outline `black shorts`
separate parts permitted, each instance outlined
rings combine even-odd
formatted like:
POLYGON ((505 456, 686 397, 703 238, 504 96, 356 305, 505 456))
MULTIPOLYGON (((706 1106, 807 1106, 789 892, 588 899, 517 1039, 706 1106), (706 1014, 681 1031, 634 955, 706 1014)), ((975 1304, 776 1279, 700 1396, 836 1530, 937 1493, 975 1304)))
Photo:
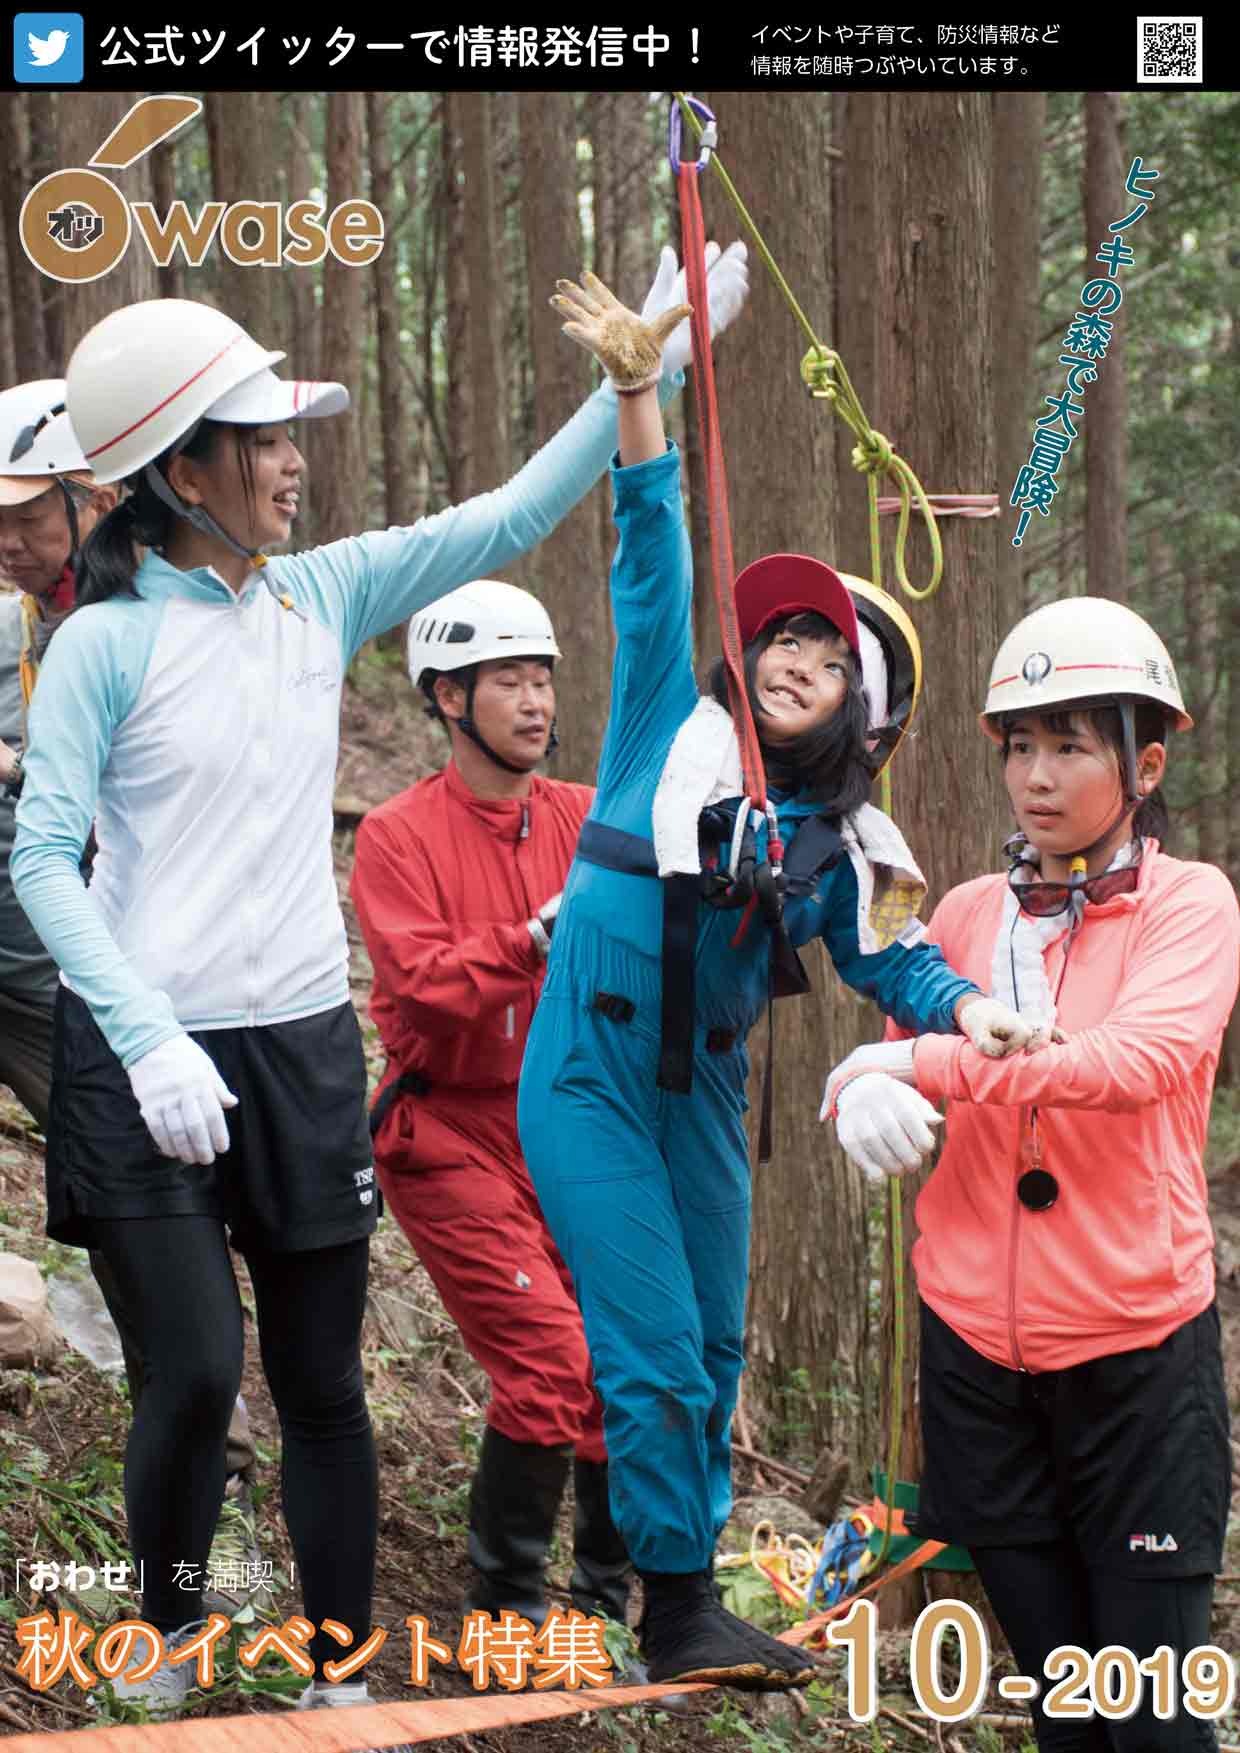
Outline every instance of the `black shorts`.
POLYGON ((1231 1457, 1218 1311, 1214 1304, 1176 1330, 1161 1345, 1103 1356, 1062 1370, 1034 1374, 1006 1369, 981 1356, 923 1303, 920 1396, 924 1459, 918 1511, 907 1519, 918 1535, 973 1547, 1027 1545, 1069 1538, 1089 1567, 1144 1578, 1199 1575, 1220 1570, 1230 1495, 1231 1457))
POLYGON ((373 1232, 382 1207, 374 1170, 366 1114, 366 1070, 358 1023, 351 1003, 292 1022, 193 1033, 240 1103, 225 1112, 230 1148, 208 1165, 188 1164, 160 1155, 142 1118, 127 1075, 81 998, 62 987, 56 1005, 51 1113, 46 1162, 49 1236, 80 1247, 93 1244, 92 1220, 180 1215, 212 1215, 227 1223, 235 1247, 297 1253, 359 1239, 373 1232))

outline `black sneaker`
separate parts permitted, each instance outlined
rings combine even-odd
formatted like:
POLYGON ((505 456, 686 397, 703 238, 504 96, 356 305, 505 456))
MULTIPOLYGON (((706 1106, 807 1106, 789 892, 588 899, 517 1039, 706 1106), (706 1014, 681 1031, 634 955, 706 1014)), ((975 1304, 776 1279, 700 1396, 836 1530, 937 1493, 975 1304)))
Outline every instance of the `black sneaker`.
POLYGON ((651 1683, 704 1682, 758 1690, 784 1689, 809 1685, 815 1670, 799 1650, 783 1644, 724 1609, 718 1601, 710 1571, 685 1575, 641 1572, 646 1602, 638 1632, 651 1683))

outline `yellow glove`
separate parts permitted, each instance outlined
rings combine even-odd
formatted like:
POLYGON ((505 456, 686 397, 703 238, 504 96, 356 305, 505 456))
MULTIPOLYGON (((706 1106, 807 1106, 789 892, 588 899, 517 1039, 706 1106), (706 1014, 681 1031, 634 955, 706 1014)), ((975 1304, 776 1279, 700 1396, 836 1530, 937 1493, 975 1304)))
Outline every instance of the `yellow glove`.
POLYGON ((693 308, 682 303, 647 322, 621 304, 596 275, 586 270, 582 287, 566 279, 557 280, 557 292, 549 302, 566 319, 563 332, 595 355, 619 394, 634 394, 658 382, 664 342, 693 308))

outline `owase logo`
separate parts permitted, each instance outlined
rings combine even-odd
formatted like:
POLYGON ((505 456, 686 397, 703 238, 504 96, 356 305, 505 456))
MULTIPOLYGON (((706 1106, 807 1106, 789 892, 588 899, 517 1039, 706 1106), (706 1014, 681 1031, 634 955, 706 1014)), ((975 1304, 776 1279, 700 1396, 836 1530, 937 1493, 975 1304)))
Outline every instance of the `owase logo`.
POLYGON ((157 266, 168 267, 179 248, 188 266, 199 267, 217 239, 227 258, 239 266, 314 266, 330 252, 343 264, 362 267, 372 264, 384 247, 383 215, 369 200, 344 200, 328 214, 323 203, 302 199, 288 205, 264 200, 207 201, 194 213, 178 198, 161 217, 151 201, 128 201, 102 170, 125 171, 201 114, 202 100, 183 96, 147 97, 135 104, 90 159, 88 167, 59 170, 42 179, 25 197, 20 214, 20 238, 27 257, 40 272, 63 283, 82 283, 100 278, 117 266, 132 243, 135 230, 157 266))

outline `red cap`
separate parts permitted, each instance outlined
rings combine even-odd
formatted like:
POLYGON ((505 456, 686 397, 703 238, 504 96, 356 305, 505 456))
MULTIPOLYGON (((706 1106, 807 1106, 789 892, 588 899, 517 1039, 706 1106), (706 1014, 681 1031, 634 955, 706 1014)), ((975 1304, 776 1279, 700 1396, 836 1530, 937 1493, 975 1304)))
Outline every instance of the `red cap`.
POLYGON ((826 618, 845 639, 855 654, 861 656, 857 618, 852 599, 840 576, 829 565, 810 557, 797 554, 774 554, 759 558, 741 571, 735 582, 736 607, 742 644, 746 646, 774 619, 810 611, 826 618))

